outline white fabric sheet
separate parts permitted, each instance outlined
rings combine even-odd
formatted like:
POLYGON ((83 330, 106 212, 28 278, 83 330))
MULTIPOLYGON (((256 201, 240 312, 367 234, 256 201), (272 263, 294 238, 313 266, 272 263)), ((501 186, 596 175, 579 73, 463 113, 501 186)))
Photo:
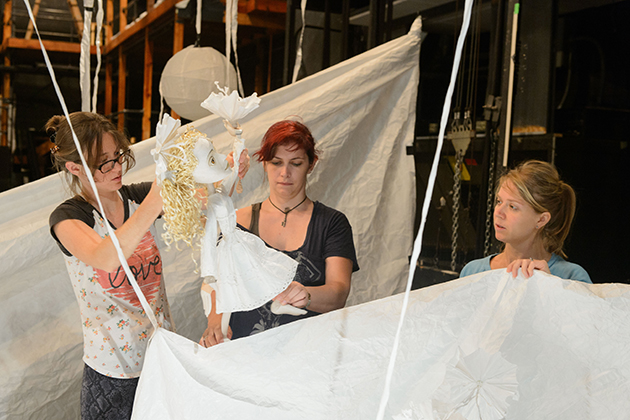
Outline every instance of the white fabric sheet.
MULTIPOLYGON (((419 20, 409 34, 265 96, 258 111, 240 123, 247 134, 247 147, 254 152, 268 126, 279 120, 297 115, 311 128, 322 154, 310 179, 307 191, 310 197, 345 212, 352 225, 361 270, 354 274, 349 306, 403 291, 408 258, 411 249, 415 198, 413 157, 406 155, 405 147, 412 144, 419 68, 420 31, 419 20)), ((55 175, 0 194, 0 418, 41 419, 78 419, 82 347, 80 316, 60 251, 49 234, 48 217, 54 208, 68 197, 59 176, 55 175)), ((163 264, 171 310, 179 333, 194 340, 200 337, 205 324, 199 291, 201 280, 194 273, 195 266, 188 249, 166 251, 162 245, 163 264)), ((156 173, 150 150, 156 145, 153 138, 134 145, 137 163, 133 171, 125 176, 125 183, 152 180, 156 173)), ((265 199, 268 186, 263 183, 262 166, 254 162, 243 183, 244 193, 234 199, 237 208, 265 199)), ((194 127, 208 134, 219 149, 225 152, 231 148, 232 140, 218 117, 210 116, 193 123, 194 127)))
MULTIPOLYGON (((431 419, 554 419, 558 420, 627 419, 630 406, 630 286, 618 284, 588 285, 537 272, 529 281, 499 269, 412 292, 385 419, 431 419)), ((267 332, 206 349, 191 341, 162 329, 156 332, 149 347, 134 406, 134 419, 255 419, 259 420, 328 419, 361 420, 375 418, 402 301, 402 294, 275 328, 267 332)))

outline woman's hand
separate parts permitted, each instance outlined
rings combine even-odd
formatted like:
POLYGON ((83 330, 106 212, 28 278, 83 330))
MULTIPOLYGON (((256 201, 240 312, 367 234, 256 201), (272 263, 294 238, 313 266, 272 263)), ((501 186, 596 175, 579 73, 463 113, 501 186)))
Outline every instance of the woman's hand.
MULTIPOLYGON (((201 295, 204 307, 204 313, 207 313, 207 327, 198 343, 205 347, 210 347, 224 342, 224 337, 222 331, 222 324, 223 314, 217 314, 216 309, 216 293, 212 286, 204 282, 201 288, 201 295)), ((232 334, 232 330, 228 325, 227 334, 227 338, 231 340, 232 334)))
POLYGON ((544 260, 522 259, 517 259, 509 264, 506 269, 507 272, 512 272, 513 278, 517 277, 519 268, 521 268, 523 274, 525 278, 530 278, 533 274, 534 270, 540 270, 545 272, 551 274, 547 262, 544 260))
POLYGON ((272 299, 278 302, 282 305, 286 305, 288 304, 298 308, 305 308, 309 302, 310 293, 307 290, 305 286, 300 283, 293 281, 284 291, 274 298, 272 299))
MULTIPOLYGON (((103 238, 87 224, 76 219, 66 219, 54 225, 53 229, 59 240, 68 251, 82 262, 93 267, 110 273, 120 267, 120 263, 117 251, 110 237, 103 238)), ((144 236, 156 219, 162 212, 163 203, 160 193, 161 187, 154 181, 149 192, 137 209, 123 224, 116 229, 116 235, 125 259, 131 257, 144 236)))
MULTIPOLYGON (((250 166, 250 158, 248 154, 248 149, 244 149, 239 159, 239 168, 238 177, 242 179, 248 171, 250 166)), ((227 155, 226 159, 231 167, 234 167, 234 163, 233 152, 231 152, 227 155)))
MULTIPOLYGON (((223 342, 224 341, 224 337, 221 330, 221 326, 222 314, 217 314, 213 310, 208 317, 208 322, 207 327, 202 336, 199 342, 199 344, 207 348, 223 342)), ((228 326, 227 338, 231 340, 232 334, 232 330, 228 326)))
POLYGON ((163 214, 163 203, 161 195, 161 187, 158 185, 157 180, 154 180, 151 186, 150 190, 142 204, 149 206, 155 209, 159 209, 158 214, 159 215, 163 214))

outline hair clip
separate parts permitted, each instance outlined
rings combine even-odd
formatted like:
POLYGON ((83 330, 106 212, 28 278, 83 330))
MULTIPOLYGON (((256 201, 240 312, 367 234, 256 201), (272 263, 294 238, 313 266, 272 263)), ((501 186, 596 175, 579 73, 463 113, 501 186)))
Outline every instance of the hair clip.
POLYGON ((55 130, 50 136, 50 141, 53 143, 55 143, 56 137, 57 132, 55 130))
POLYGON ((51 154, 56 154, 54 153, 58 152, 59 148, 56 144, 54 147, 50 149, 51 154))

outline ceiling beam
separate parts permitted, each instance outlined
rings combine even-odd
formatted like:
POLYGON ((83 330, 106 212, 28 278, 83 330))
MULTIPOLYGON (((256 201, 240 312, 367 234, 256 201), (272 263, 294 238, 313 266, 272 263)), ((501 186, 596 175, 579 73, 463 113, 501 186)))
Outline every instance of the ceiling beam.
POLYGON ((108 44, 104 47, 104 54, 108 54, 119 46, 125 41, 144 30, 144 29, 167 13, 174 13, 175 8, 173 6, 181 0, 162 0, 156 7, 149 11, 140 19, 130 24, 126 27, 121 29, 119 33, 113 36, 108 44))
MULTIPOLYGON (((4 40, 0 49, 0 54, 4 53, 9 49, 42 50, 38 40, 29 40, 18 38, 10 38, 4 40)), ((60 41, 42 40, 43 44, 47 51, 63 52, 70 53, 81 53, 81 44, 69 42, 60 41)), ((96 48, 93 44, 90 48, 90 54, 96 54, 96 48)))
POLYGON ((271 0, 244 0, 238 1, 238 12, 241 13, 246 13, 246 14, 257 11, 277 13, 286 13, 287 5, 287 1, 271 0))

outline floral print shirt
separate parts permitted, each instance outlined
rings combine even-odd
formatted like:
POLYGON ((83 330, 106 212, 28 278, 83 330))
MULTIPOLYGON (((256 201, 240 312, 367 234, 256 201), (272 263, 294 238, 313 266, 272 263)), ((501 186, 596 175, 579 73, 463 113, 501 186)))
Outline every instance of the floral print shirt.
MULTIPOLYGON (((84 362, 94 370, 106 376, 122 378, 134 378, 140 375, 147 343, 153 331, 153 327, 141 305, 122 267, 109 273, 86 264, 74 257, 59 243, 64 255, 66 265, 80 309, 84 340, 84 362)), ((160 254, 151 228, 144 236, 133 254, 127 261, 132 273, 150 305, 161 327, 171 329, 172 324, 162 276, 162 263, 160 254)), ((96 209, 79 199, 73 198, 60 205, 51 216, 51 233, 53 225, 65 219, 74 218, 85 221, 86 215, 91 210, 93 229, 102 237, 108 236, 104 220, 96 209)), ((132 189, 144 187, 143 183, 121 188, 121 197, 127 202, 126 220, 140 205, 131 197, 141 200, 147 195, 132 189)))

